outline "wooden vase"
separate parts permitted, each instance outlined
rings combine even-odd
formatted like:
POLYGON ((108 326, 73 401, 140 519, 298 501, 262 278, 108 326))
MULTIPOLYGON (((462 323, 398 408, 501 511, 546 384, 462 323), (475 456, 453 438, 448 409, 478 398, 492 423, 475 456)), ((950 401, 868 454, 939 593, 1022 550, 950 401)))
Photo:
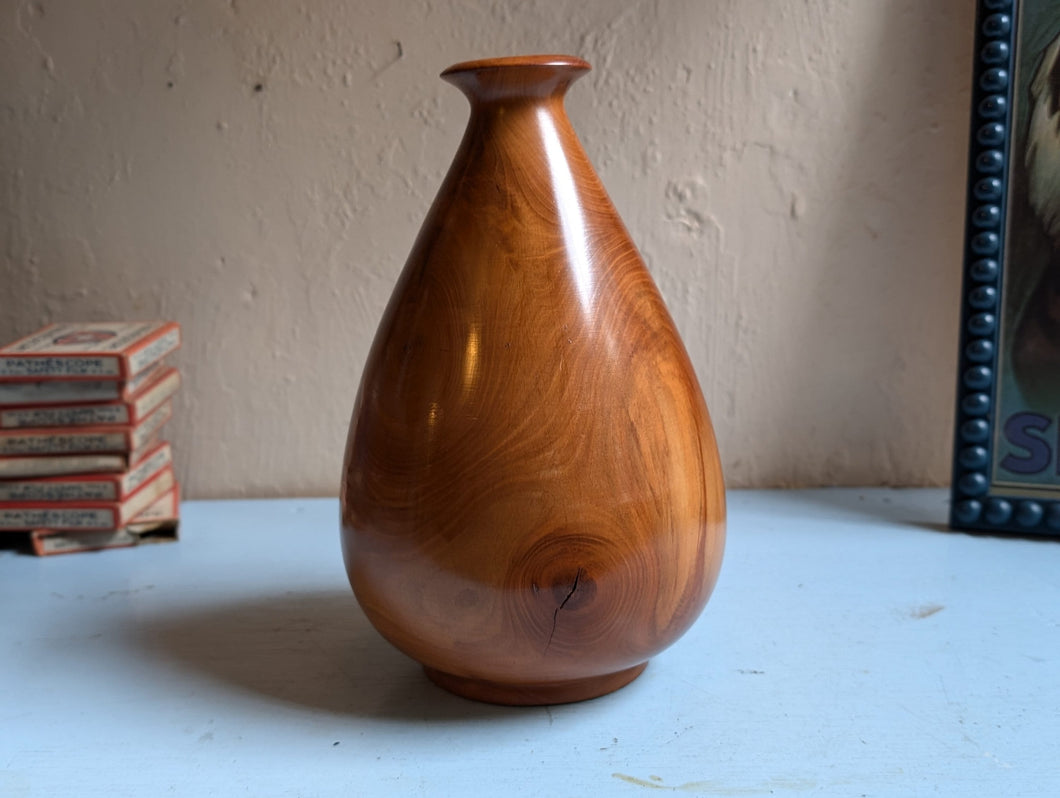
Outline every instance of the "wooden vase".
POLYGON ((469 97, 472 113, 463 141, 410 254, 374 339, 353 411, 341 488, 343 553, 351 584, 367 617, 387 640, 422 664, 434 682, 466 697, 504 704, 549 704, 583 700, 615 690, 637 677, 652 656, 676 640, 700 614, 718 577, 724 542, 724 487, 713 430, 693 368, 663 301, 564 113, 563 94, 590 66, 573 56, 532 56, 459 63, 441 74, 469 97))

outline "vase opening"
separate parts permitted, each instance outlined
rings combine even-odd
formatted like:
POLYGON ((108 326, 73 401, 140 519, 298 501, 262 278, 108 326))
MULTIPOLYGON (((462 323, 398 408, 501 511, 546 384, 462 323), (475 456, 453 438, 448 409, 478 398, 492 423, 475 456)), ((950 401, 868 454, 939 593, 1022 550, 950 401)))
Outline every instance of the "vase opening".
POLYGON ((554 97, 561 97, 572 83, 591 69, 587 62, 574 56, 558 55, 530 55, 469 61, 456 64, 443 71, 439 77, 460 88, 473 104, 511 99, 538 100, 554 97))

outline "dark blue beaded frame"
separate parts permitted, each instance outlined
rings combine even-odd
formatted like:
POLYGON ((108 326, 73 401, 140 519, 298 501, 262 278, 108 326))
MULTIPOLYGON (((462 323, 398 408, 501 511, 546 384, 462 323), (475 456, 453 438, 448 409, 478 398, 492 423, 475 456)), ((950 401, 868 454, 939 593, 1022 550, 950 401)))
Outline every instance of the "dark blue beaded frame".
POLYGON ((969 156, 969 178, 961 317, 960 352, 950 522, 954 528, 984 531, 1060 535, 1060 501, 998 494, 990 490, 995 421, 994 410, 998 371, 1001 300, 1005 254, 1005 213, 1008 190, 1008 149, 1011 133, 1019 0, 979 0, 976 19, 975 56, 969 156))

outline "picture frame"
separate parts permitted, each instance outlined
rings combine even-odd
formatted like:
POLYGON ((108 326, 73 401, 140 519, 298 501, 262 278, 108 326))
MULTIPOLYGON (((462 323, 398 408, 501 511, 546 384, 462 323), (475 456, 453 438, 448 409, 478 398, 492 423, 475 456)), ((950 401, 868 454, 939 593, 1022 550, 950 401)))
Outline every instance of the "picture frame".
POLYGON ((950 518, 952 528, 988 532, 1060 535, 1060 0, 977 0, 962 295, 960 346, 950 518))

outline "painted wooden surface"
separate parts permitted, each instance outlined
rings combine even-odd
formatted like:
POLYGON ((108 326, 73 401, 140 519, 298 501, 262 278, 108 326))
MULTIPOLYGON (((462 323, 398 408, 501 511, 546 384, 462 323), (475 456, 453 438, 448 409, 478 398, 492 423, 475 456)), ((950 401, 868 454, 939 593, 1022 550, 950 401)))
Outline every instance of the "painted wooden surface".
POLYGON ((968 796, 1060 795, 1057 741, 1060 736, 1060 544, 1052 541, 976 537, 944 531, 944 491, 844 490, 730 493, 730 539, 717 591, 698 623, 627 688, 593 701, 553 708, 504 708, 465 701, 436 687, 373 631, 353 601, 340 559, 336 500, 188 502, 180 544, 43 559, 0 553, 0 796, 193 795, 317 796, 340 795, 639 795, 668 791, 704 795, 968 796))

